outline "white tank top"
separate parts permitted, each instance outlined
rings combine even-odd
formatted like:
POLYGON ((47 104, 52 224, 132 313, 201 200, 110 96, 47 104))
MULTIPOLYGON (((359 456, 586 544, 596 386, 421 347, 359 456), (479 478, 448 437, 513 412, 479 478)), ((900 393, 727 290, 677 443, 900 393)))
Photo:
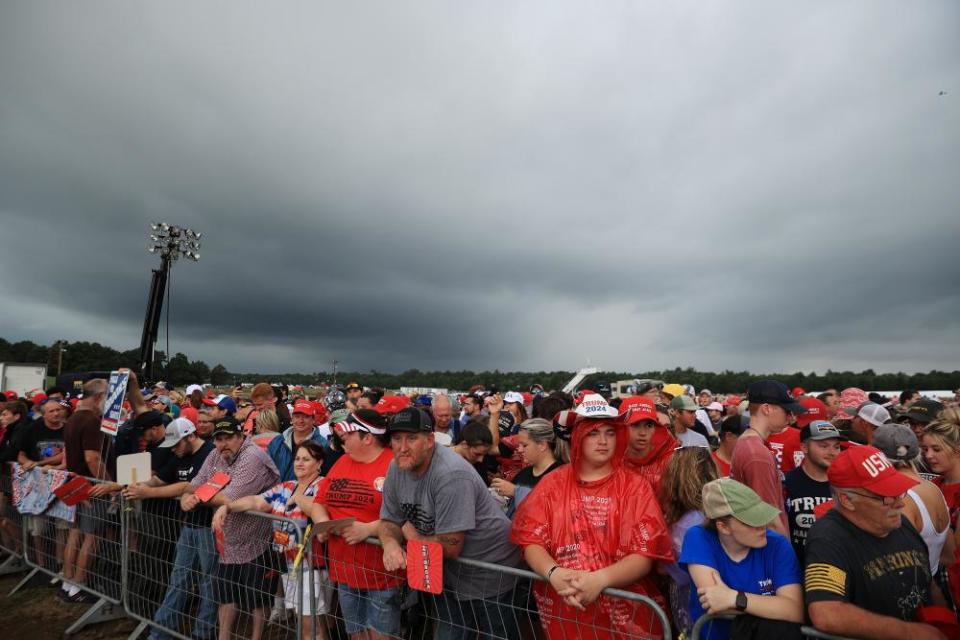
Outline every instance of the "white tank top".
MULTIPOLYGON (((936 532, 932 519, 926 506, 920 496, 912 490, 908 490, 907 493, 916 505, 920 513, 923 525, 920 534, 928 549, 931 573, 935 575, 938 569, 941 552, 950 530, 949 522, 942 532, 936 532)), ((946 505, 945 498, 943 503, 946 505)))

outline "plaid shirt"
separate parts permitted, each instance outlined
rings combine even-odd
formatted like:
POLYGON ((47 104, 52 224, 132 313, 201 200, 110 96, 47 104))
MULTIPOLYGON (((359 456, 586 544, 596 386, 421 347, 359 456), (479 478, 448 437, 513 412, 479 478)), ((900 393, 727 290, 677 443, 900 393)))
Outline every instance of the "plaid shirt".
MULTIPOLYGON (((241 446, 232 464, 228 465, 218 451, 210 452, 198 473, 190 483, 195 489, 206 483, 215 473, 223 472, 231 476, 231 482, 220 492, 231 500, 250 495, 257 495, 276 484, 280 477, 273 460, 248 437, 241 446)), ((224 552, 220 562, 227 564, 237 564, 253 561, 261 555, 272 542, 272 523, 268 519, 245 513, 231 513, 226 517, 223 529, 224 537, 224 552)), ((207 508, 201 505, 196 508, 207 508)))

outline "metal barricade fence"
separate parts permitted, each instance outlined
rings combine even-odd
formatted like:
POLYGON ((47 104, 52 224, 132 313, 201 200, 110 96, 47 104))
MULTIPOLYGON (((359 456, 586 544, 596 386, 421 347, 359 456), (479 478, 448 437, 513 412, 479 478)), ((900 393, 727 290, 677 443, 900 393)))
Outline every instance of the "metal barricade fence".
POLYGON ((657 602, 648 596, 617 589, 606 589, 594 605, 581 612, 565 606, 554 606, 561 600, 544 579, 529 570, 467 559, 444 560, 444 581, 442 593, 435 595, 409 589, 405 574, 387 573, 382 570, 382 547, 372 538, 353 547, 353 558, 349 561, 336 557, 328 558, 331 580, 336 588, 337 600, 327 611, 328 623, 345 637, 370 629, 383 636, 400 636, 412 640, 443 639, 509 639, 592 640, 628 638, 672 638, 668 616, 657 602))
POLYGON ((188 514, 183 514, 178 500, 148 499, 140 501, 124 501, 123 535, 124 565, 123 605, 130 616, 141 621, 131 638, 149 629, 149 638, 213 638, 219 625, 229 625, 232 637, 243 638, 259 635, 267 639, 300 638, 304 627, 310 629, 315 613, 313 604, 322 586, 319 573, 311 570, 314 555, 308 547, 294 567, 292 558, 276 549, 274 531, 295 540, 304 540, 304 531, 292 520, 254 511, 228 516, 254 519, 248 539, 221 541, 224 545, 245 544, 256 556, 251 562, 223 563, 215 532, 210 527, 211 509, 202 505, 188 514))
MULTIPOLYGON (((705 614, 696 621, 691 632, 691 640, 710 640, 709 623, 714 620, 723 620, 732 621, 736 616, 736 614, 705 614)), ((813 638, 821 640, 851 640, 851 639, 826 633, 806 625, 802 625, 800 629, 802 635, 806 638, 813 638)))
MULTIPOLYGON (((121 583, 120 500, 109 494, 91 498, 73 508, 61 508, 52 513, 48 510, 39 515, 23 515, 23 542, 24 560, 32 570, 18 588, 39 573, 48 576, 52 583, 62 581, 58 597, 64 601, 91 605, 64 633, 71 635, 88 625, 126 617, 120 603, 121 583)), ((102 482, 92 478, 87 479, 96 486, 102 482)))
POLYGON ((141 622, 131 639, 149 630, 151 638, 213 638, 219 626, 229 624, 233 637, 248 637, 263 629, 263 639, 346 638, 368 627, 382 635, 414 640, 476 638, 594 640, 621 638, 671 638, 668 616, 652 597, 610 588, 583 613, 567 607, 541 577, 528 570, 467 559, 444 560, 444 592, 436 595, 410 590, 404 574, 389 574, 382 569, 382 551, 377 540, 337 547, 345 552, 333 558, 314 542, 315 536, 288 519, 251 511, 242 515, 263 521, 249 530, 262 552, 251 563, 222 565, 209 519, 186 519, 176 500, 159 499, 128 502, 116 494, 105 494, 78 505, 73 513, 43 514, 23 518, 21 549, 32 576, 39 573, 78 586, 92 606, 65 632, 71 634, 88 625, 129 615, 141 622), (286 535, 303 541, 298 556, 276 553, 273 541, 286 535), (220 607, 221 601, 234 601, 236 607, 220 607))
MULTIPOLYGON (((5 556, 0 562, 0 575, 6 575, 24 572, 27 568, 22 555, 23 543, 22 520, 21 515, 14 506, 12 500, 12 464, 3 464, 0 468, 0 552, 5 556)), ((20 585, 13 589, 14 593, 20 585)))

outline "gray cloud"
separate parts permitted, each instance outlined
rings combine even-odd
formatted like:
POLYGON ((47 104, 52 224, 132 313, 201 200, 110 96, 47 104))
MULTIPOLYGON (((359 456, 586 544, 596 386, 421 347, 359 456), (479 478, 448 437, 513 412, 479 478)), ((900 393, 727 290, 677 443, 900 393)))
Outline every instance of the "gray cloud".
POLYGON ((960 8, 948 1, 906 14, 894 4, 703 8, 702 4, 570 3, 320 7, 308 2, 277 7, 103 2, 81 8, 42 2, 9 3, 0 26, 0 248, 6 277, 0 279, 0 333, 6 338, 95 340, 121 348, 137 345, 152 260, 143 250, 149 221, 160 218, 204 231, 203 261, 174 268, 171 348, 238 370, 320 370, 336 357, 347 368, 555 369, 591 364, 626 371, 681 366, 765 370, 957 368, 957 236, 960 47, 954 33, 960 8))

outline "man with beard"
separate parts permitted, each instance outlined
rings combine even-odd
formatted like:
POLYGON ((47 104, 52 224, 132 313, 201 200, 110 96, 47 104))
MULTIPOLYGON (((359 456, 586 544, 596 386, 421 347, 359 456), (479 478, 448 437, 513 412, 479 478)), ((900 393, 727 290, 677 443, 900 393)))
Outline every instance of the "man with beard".
MULTIPOLYGON (((260 638, 265 625, 265 613, 278 587, 278 579, 267 576, 271 565, 269 555, 273 529, 270 520, 245 513, 232 513, 227 515, 222 529, 224 543, 220 561, 214 577, 213 594, 219 606, 218 619, 221 637, 230 637, 241 607, 252 614, 251 637, 260 638)), ((190 482, 180 500, 183 511, 190 512, 196 509, 215 509, 243 496, 258 494, 277 483, 279 474, 271 458, 250 439, 245 438, 242 425, 229 415, 215 423, 213 434, 215 450, 207 456, 199 472, 190 482), (230 476, 231 481, 204 505, 195 494, 196 489, 205 484, 219 471, 230 476)))
POLYGON ((804 455, 802 464, 785 475, 784 486, 786 497, 785 505, 790 531, 790 539, 799 560, 803 563, 807 534, 810 528, 816 520, 815 510, 817 506, 830 500, 831 495, 827 472, 831 463, 842 451, 840 442, 846 440, 831 423, 823 420, 816 420, 802 428, 800 434, 801 445, 804 455))
MULTIPOLYGON (((428 414, 412 406, 396 413, 387 429, 395 459, 390 465, 384 485, 379 536, 383 550, 383 565, 388 572, 407 568, 406 541, 417 540, 437 542, 442 546, 444 559, 467 558, 513 567, 519 565, 519 551, 509 540, 510 522, 472 466, 451 449, 435 446, 433 424, 428 414)), ((446 639, 467 637, 462 630, 479 630, 482 634, 513 640, 519 638, 518 624, 512 609, 504 604, 512 602, 515 579, 504 573, 452 562, 443 562, 444 592, 431 600, 437 620, 436 638, 446 639)))
MULTIPOLYGON (((189 600, 191 575, 200 575, 200 602, 193 637, 206 637, 212 634, 216 620, 216 605, 213 599, 212 578, 217 562, 213 534, 210 528, 211 515, 209 510, 195 510, 177 516, 177 521, 182 516, 184 524, 178 533, 172 572, 161 605, 154 615, 154 620, 163 627, 178 629, 178 620, 189 600)), ((190 486, 190 481, 199 471, 209 453, 214 449, 213 444, 197 436, 195 426, 185 418, 179 418, 167 425, 163 439, 158 446, 173 453, 172 459, 148 481, 131 485, 124 490, 124 496, 129 500, 180 498, 190 486)), ((150 640, 170 637, 157 629, 152 629, 150 640)))
MULTIPOLYGON (((90 380, 83 385, 83 395, 75 413, 68 419, 64 427, 64 452, 67 470, 78 475, 95 478, 106 482, 95 485, 90 492, 91 498, 97 498, 110 490, 109 484, 115 472, 115 450, 109 437, 101 429, 102 410, 108 387, 107 381, 99 378, 90 380)), ((91 604, 97 601, 96 597, 86 591, 87 570, 95 560, 98 538, 106 533, 109 521, 104 500, 91 499, 78 505, 76 518, 69 532, 64 555, 63 574, 63 595, 59 597, 75 602, 91 604)))
POLYGON ((667 428, 660 425, 657 418, 657 412, 655 402, 646 396, 633 396, 624 399, 619 409, 621 418, 628 427, 628 445, 624 460, 626 468, 634 471, 648 480, 655 492, 659 492, 662 476, 677 444, 667 428))

